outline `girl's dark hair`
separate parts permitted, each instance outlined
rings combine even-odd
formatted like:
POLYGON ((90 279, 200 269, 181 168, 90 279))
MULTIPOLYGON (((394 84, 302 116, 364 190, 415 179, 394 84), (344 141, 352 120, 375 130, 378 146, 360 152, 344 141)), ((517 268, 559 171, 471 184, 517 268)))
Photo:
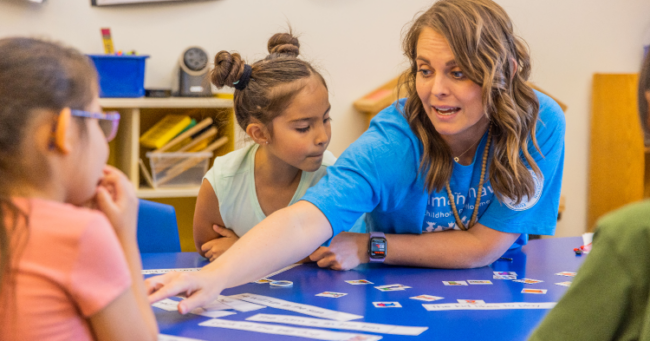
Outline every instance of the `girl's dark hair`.
POLYGON ((36 119, 43 115, 51 115, 53 120, 60 111, 66 107, 84 110, 90 105, 97 92, 97 76, 94 67, 88 58, 76 50, 53 43, 29 38, 0 38, 0 285, 0 301, 11 296, 7 292, 12 287, 13 277, 11 271, 28 236, 27 223, 27 213, 20 210, 12 201, 12 186, 23 183, 38 185, 45 183, 49 177, 50 172, 44 157, 34 154, 37 150, 27 145, 33 141, 29 131, 36 119))
MULTIPOLYGON (((252 64, 252 72, 247 86, 242 90, 235 90, 234 97, 234 110, 238 123, 244 131, 251 122, 252 118, 268 126, 272 132, 271 121, 280 114, 288 107, 295 95, 299 93, 306 84, 300 80, 305 80, 314 75, 318 77, 327 89, 326 82, 320 73, 308 62, 298 59, 300 45, 298 39, 290 33, 277 33, 270 38, 267 46, 269 55, 265 58, 252 64)), ((225 86, 234 87, 235 83, 239 81, 244 71, 245 62, 238 53, 232 53, 225 51, 220 51, 215 57, 214 68, 211 72, 211 82, 219 88, 225 86)))
POLYGON ((429 191, 441 190, 450 179, 453 169, 451 151, 427 116, 416 90, 417 62, 417 45, 420 34, 424 28, 431 28, 447 40, 457 63, 465 75, 472 81, 482 87, 482 100, 485 113, 492 125, 494 155, 489 165, 489 179, 498 199, 510 198, 518 203, 524 198, 533 196, 535 189, 533 176, 528 170, 526 163, 539 177, 542 173, 528 150, 528 142, 532 141, 538 151, 535 133, 539 109, 538 99, 530 86, 526 83, 531 71, 530 57, 525 42, 514 34, 512 23, 503 8, 491 0, 440 0, 415 20, 403 40, 403 49, 410 62, 410 68, 401 81, 408 95, 404 109, 404 114, 412 130, 424 146, 420 169, 424 175, 426 187, 429 191))
POLYGON ((649 117, 649 104, 646 96, 646 92, 650 91, 650 51, 645 56, 641 71, 639 75, 638 98, 638 106, 642 130, 643 128, 645 144, 648 145, 650 144, 650 122, 648 121, 649 117))

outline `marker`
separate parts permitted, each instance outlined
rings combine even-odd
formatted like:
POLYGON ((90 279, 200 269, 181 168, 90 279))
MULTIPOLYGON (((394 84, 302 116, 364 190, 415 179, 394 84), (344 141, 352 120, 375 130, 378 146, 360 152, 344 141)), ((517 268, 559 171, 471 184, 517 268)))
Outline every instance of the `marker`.
POLYGON ((104 48, 105 54, 110 54, 108 55, 114 54, 114 48, 111 36, 110 28, 102 28, 101 31, 104 48))

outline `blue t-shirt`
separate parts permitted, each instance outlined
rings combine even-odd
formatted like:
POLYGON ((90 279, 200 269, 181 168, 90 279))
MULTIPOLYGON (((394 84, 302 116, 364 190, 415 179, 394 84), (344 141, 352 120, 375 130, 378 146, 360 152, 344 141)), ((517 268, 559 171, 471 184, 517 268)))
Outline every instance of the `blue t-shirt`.
MULTIPOLYGON (((390 234, 418 234, 443 231, 453 228, 457 228, 446 190, 430 193, 426 191, 423 176, 418 172, 423 148, 421 141, 414 135, 407 121, 394 104, 379 113, 371 122, 369 129, 343 153, 333 166, 328 167, 326 176, 321 179, 317 185, 309 189, 302 199, 310 202, 320 209, 330 222, 334 236, 343 231, 349 230, 360 216, 367 211, 366 222, 369 231, 379 231, 390 234)), ((535 176, 536 192, 532 199, 526 198, 516 205, 508 200, 501 202, 495 196, 490 182, 486 181, 481 191, 478 220, 483 225, 498 231, 522 234, 512 247, 517 247, 526 243, 528 234, 553 235, 555 231, 560 195, 564 158, 565 117, 559 105, 549 97, 536 91, 540 106, 539 116, 536 128, 536 137, 542 156, 529 139, 528 150, 542 172, 542 178, 535 176)), ((460 217, 465 224, 469 221, 475 204, 481 169, 482 156, 487 139, 487 132, 480 143, 472 164, 465 166, 455 163, 450 185, 460 217)), ((398 104, 402 109, 405 100, 400 100, 398 104)))

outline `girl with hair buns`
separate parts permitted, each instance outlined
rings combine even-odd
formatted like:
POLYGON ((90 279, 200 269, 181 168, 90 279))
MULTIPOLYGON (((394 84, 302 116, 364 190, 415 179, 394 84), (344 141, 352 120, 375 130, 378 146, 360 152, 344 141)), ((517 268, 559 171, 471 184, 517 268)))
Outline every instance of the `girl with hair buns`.
POLYGON ((550 235, 554 233, 558 210, 563 166, 565 121, 560 107, 549 97, 533 90, 526 83, 531 70, 529 54, 523 41, 514 35, 512 23, 504 10, 491 0, 440 0, 415 19, 403 41, 404 52, 410 63, 405 82, 407 96, 379 113, 372 121, 369 129, 344 152, 319 183, 308 191, 300 202, 272 214, 240 240, 238 245, 199 272, 181 275, 172 273, 147 281, 152 302, 184 291, 191 295, 178 306, 182 313, 212 300, 223 289, 248 282, 302 258, 323 242, 330 243, 310 255, 322 268, 351 269, 361 263, 380 262, 396 265, 438 268, 469 268, 487 266, 508 250, 526 244, 528 233, 550 235), (364 212, 370 234, 346 232, 364 212))
MULTIPOLYGON (((269 56, 248 66, 238 53, 220 52, 215 56, 215 66, 211 74, 212 82, 218 87, 229 86, 235 88, 234 101, 234 111, 239 125, 255 143, 250 146, 230 153, 215 160, 213 166, 206 174, 198 195, 193 224, 195 245, 201 254, 212 261, 224 252, 242 236, 270 214, 295 203, 326 174, 326 168, 337 160, 327 149, 331 136, 330 119, 330 106, 327 87, 324 79, 310 64, 298 58, 299 41, 289 33, 277 33, 268 42, 269 56)), ((363 225, 361 218, 356 229, 361 229, 363 225)))

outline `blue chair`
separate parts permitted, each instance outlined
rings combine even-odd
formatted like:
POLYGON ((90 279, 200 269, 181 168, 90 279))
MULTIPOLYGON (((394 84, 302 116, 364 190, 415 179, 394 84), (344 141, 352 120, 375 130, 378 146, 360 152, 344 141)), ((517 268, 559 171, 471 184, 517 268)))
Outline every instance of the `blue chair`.
POLYGON ((139 207, 137 227, 137 241, 141 253, 181 252, 177 221, 174 207, 167 205, 150 201, 139 199, 139 207))

